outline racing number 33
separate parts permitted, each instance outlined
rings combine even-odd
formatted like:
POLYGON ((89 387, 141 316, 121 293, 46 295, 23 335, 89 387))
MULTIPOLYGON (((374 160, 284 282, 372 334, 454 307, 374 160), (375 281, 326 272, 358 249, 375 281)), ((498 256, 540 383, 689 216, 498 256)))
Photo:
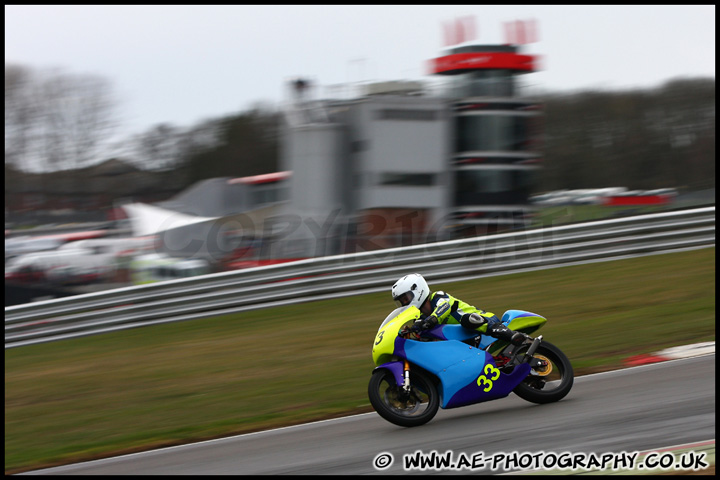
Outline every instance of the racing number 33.
POLYGON ((481 387, 486 384, 486 386, 483 390, 484 392, 488 392, 492 389, 493 385, 493 381, 497 380, 500 375, 500 371, 495 367, 491 364, 487 363, 483 369, 484 375, 480 375, 477 380, 477 385, 481 387))

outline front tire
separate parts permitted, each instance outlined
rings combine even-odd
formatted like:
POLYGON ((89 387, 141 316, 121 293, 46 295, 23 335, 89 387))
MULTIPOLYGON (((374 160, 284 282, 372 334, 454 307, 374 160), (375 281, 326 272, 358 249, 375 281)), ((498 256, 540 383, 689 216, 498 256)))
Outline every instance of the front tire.
POLYGON ((397 385, 394 375, 387 369, 374 370, 368 388, 369 399, 376 412, 386 420, 394 424, 405 427, 411 427, 423 425, 434 417, 439 407, 439 395, 434 383, 422 372, 414 370, 410 372, 410 393, 405 393, 402 387, 397 385))
MULTIPOLYGON (((540 404, 555 402, 560 400, 568 394, 574 382, 574 373, 570 361, 560 349, 548 342, 542 340, 533 357, 549 360, 549 366, 541 371, 533 371, 512 391, 517 395, 527 401, 540 404)), ((522 355, 523 349, 517 354, 522 355)))

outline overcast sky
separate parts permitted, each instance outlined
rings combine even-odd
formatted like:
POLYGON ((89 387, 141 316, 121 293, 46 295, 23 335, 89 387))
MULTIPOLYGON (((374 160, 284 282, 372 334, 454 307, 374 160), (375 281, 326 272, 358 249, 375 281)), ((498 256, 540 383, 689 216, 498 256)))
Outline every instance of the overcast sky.
POLYGON ((612 89, 653 86, 680 76, 715 77, 715 6, 524 6, 520 5, 280 6, 59 6, 5 5, 5 61, 38 68, 61 68, 68 72, 98 74, 111 81, 116 94, 123 128, 129 133, 138 133, 159 122, 188 127, 202 120, 246 110, 259 101, 280 107, 289 97, 286 81, 299 75, 317 82, 316 96, 321 97, 330 92, 327 86, 367 81, 427 78, 427 61, 439 55, 444 45, 443 24, 459 17, 474 16, 477 44, 505 43, 504 23, 517 20, 536 20, 538 41, 525 47, 525 53, 541 55, 543 70, 528 77, 528 82, 547 90, 598 88, 612 89))

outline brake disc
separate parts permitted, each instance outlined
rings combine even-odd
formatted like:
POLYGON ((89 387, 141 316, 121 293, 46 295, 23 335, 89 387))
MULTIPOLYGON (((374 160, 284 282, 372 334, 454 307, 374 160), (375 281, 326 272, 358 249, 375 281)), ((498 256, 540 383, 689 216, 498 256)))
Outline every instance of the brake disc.
POLYGON ((539 360, 542 360, 546 364, 543 366, 534 368, 533 373, 539 376, 546 376, 551 373, 553 369, 551 361, 546 357, 542 355, 536 354, 532 357, 539 360))

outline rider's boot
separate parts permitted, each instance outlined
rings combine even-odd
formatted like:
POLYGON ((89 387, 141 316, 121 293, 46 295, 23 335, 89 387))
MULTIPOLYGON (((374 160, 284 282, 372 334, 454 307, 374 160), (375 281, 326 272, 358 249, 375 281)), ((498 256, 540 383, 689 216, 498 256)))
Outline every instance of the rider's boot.
POLYGON ((521 332, 511 330, 504 324, 498 321, 488 325, 486 334, 494 338, 506 341, 514 345, 521 345, 528 337, 527 335, 521 332))

